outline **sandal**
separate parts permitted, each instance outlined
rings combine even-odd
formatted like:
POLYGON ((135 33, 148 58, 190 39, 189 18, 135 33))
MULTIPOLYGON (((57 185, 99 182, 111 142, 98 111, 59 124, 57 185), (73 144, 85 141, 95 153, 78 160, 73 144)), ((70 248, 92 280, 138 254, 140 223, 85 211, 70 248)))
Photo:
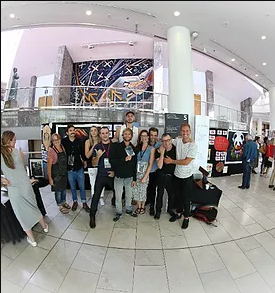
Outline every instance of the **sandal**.
POLYGON ((69 210, 63 206, 59 207, 60 212, 64 214, 68 214, 69 212, 69 210))
POLYGON ((146 209, 144 208, 140 208, 140 214, 145 214, 146 209))
POLYGON ((63 207, 67 209, 71 209, 71 206, 65 202, 63 205, 63 207))
POLYGON ((141 208, 137 208, 135 212, 135 214, 140 214, 141 212, 141 208))

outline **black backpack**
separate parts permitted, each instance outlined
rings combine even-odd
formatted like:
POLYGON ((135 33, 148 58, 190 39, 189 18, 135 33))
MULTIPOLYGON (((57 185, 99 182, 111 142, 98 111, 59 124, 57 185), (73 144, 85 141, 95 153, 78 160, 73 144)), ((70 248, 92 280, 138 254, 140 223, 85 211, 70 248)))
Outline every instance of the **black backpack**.
POLYGON ((218 227, 212 222, 216 221, 216 219, 218 211, 215 207, 211 206, 198 206, 193 212, 192 216, 197 219, 197 220, 202 221, 209 225, 212 225, 218 227))

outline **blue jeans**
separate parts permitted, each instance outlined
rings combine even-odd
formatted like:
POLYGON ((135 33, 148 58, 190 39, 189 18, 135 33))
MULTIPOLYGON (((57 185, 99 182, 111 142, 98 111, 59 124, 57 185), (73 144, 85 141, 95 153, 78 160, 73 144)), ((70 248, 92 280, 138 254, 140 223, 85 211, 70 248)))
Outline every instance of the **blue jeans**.
POLYGON ((55 191, 55 199, 58 206, 62 206, 66 201, 66 190, 57 190, 59 191, 55 191))
POLYGON ((84 169, 82 168, 74 172, 73 170, 68 171, 68 178, 72 194, 72 198, 75 203, 77 200, 76 181, 77 181, 79 187, 80 193, 80 195, 82 203, 86 203, 85 186, 85 182, 84 169))
POLYGON ((251 178, 252 167, 252 163, 250 162, 243 162, 243 172, 242 187, 247 188, 251 187, 250 186, 251 178))
POLYGON ((132 177, 128 178, 119 178, 115 177, 114 180, 114 186, 116 197, 116 210, 117 214, 122 214, 122 198, 123 186, 125 187, 125 191, 126 207, 126 211, 132 211, 132 203, 131 205, 132 197, 132 189, 131 185, 133 181, 133 179, 132 177))

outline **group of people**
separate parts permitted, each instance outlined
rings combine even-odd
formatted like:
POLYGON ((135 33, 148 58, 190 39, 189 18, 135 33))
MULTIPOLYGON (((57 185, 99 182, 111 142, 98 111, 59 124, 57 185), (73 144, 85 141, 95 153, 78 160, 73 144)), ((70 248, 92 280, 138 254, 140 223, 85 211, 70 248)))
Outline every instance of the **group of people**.
MULTIPOLYGON (((112 203, 116 210, 113 220, 117 221, 121 218, 125 204, 125 213, 132 217, 136 217, 145 213, 146 205, 149 204, 149 213, 156 219, 160 218, 163 205, 163 196, 166 188, 168 195, 168 202, 167 211, 171 216, 170 221, 174 222, 184 216, 181 228, 186 229, 189 223, 190 209, 190 197, 192 193, 194 164, 197 151, 197 146, 191 138, 191 130, 189 124, 182 124, 181 129, 181 137, 173 140, 170 134, 164 133, 159 140, 157 128, 151 128, 147 131, 134 126, 135 114, 130 110, 125 117, 125 124, 118 128, 113 139, 109 138, 109 130, 106 126, 100 127, 91 127, 89 137, 84 143, 76 137, 74 125, 68 125, 66 129, 66 137, 62 139, 58 133, 54 133, 51 138, 51 146, 48 151, 47 162, 47 172, 50 186, 55 194, 55 199, 60 211, 66 215, 71 208, 73 212, 78 208, 77 191, 78 184, 83 209, 90 214, 90 228, 96 228, 96 215, 99 203, 104 205, 103 195, 106 186, 113 191, 112 203), (87 166, 91 187, 91 206, 89 207, 86 202, 84 170, 87 166), (73 200, 72 207, 66 201, 67 182, 69 182, 73 200)), ((12 206, 16 216, 28 236, 27 240, 33 246, 37 245, 32 232, 32 227, 39 221, 45 232, 48 232, 48 226, 38 208, 32 187, 33 179, 29 179, 26 172, 23 154, 15 148, 15 134, 11 131, 6 131, 2 133, 1 146, 1 169, 5 177, 1 177, 1 184, 7 187, 12 206)))
MULTIPOLYGON (((257 174, 256 169, 259 165, 260 153, 262 158, 260 169, 260 175, 261 177, 265 176, 265 178, 269 178, 269 172, 274 164, 275 154, 275 139, 273 138, 269 141, 268 137, 265 137, 262 144, 261 143, 259 135, 255 137, 254 142, 251 135, 246 135, 246 143, 244 147, 242 156, 243 168, 243 178, 242 185, 239 186, 239 188, 244 189, 249 189, 251 180, 251 173, 257 174)), ((275 190, 274 184, 275 178, 275 167, 274 165, 272 172, 269 182, 269 188, 273 188, 275 190)))

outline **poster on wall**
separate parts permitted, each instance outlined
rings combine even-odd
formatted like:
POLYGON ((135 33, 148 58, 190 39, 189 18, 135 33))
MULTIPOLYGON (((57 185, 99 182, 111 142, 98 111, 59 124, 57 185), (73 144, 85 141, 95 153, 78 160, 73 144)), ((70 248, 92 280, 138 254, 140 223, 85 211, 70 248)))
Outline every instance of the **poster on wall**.
POLYGON ((153 97, 151 93, 153 90, 153 77, 154 73, 153 68, 153 59, 111 59, 109 60, 97 60, 75 63, 73 64, 72 88, 70 100, 71 104, 79 103, 83 103, 83 105, 113 106, 122 107, 153 108, 153 97), (145 105, 142 103, 146 101, 145 105))
POLYGON ((243 152, 243 148, 245 143, 245 138, 248 133, 247 132, 230 130, 228 132, 228 136, 229 146, 227 152, 226 160, 226 164, 239 164, 242 162, 241 157, 243 152))

